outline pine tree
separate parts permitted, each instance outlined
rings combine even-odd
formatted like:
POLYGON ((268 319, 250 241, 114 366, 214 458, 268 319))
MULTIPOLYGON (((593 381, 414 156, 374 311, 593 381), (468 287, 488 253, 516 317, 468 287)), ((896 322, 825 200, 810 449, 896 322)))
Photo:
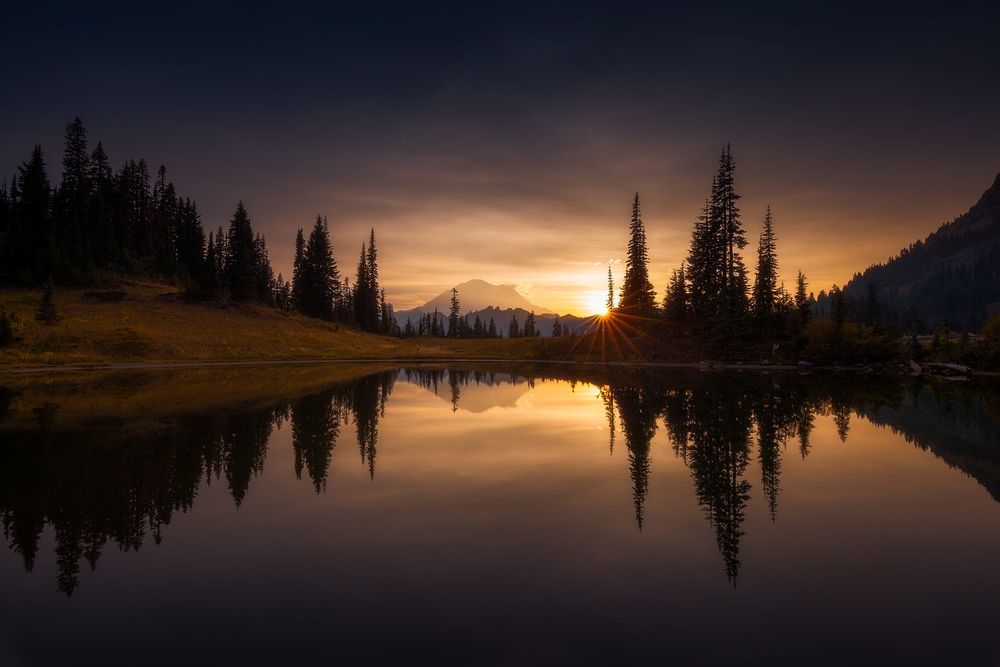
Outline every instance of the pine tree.
POLYGON ((254 269, 255 283, 257 287, 257 300, 268 305, 275 305, 274 297, 275 291, 275 280, 269 257, 265 237, 259 233, 254 236, 254 252, 255 264, 254 269))
POLYGON ((487 338, 494 339, 498 338, 498 333, 494 318, 491 316, 487 330, 487 338))
POLYGON ((152 192, 152 207, 150 227, 151 233, 152 254, 156 257, 157 265, 161 272, 167 275, 173 275, 176 270, 176 230, 179 206, 173 184, 166 181, 166 167, 161 165, 157 173, 152 192))
POLYGON ((534 311, 531 311, 527 317, 521 334, 526 337, 532 337, 537 334, 536 325, 536 319, 534 311))
POLYGON ((837 329, 842 329, 847 319, 847 304, 845 292, 835 285, 831 289, 830 293, 831 311, 831 317, 837 329))
POLYGON ((557 313, 554 319, 551 336, 554 337, 558 337, 563 334, 562 330, 562 326, 560 322, 559 316, 557 313))
POLYGON ((520 328, 517 321, 516 314, 512 314, 511 320, 508 328, 508 332, 507 337, 511 339, 515 338, 519 338, 521 334, 520 328))
MULTIPOLYGON (((340 292, 340 275, 332 250, 327 220, 321 216, 317 215, 307 243, 305 244, 299 264, 298 293, 298 307, 304 315, 325 319, 332 319, 337 309, 338 296, 340 292)), ((362 266, 364 263, 364 255, 362 255, 362 266)), ((298 237, 295 242, 298 247, 298 237)))
POLYGON ((72 269, 82 271, 90 268, 91 259, 86 232, 89 203, 91 199, 90 168, 90 156, 87 150, 87 132, 82 122, 78 117, 66 125, 62 181, 55 198, 54 241, 58 249, 60 269, 64 274, 72 269))
POLYGON ((125 247, 129 256, 133 258, 145 258, 153 256, 154 248, 151 229, 152 197, 148 167, 144 159, 127 161, 119 171, 117 179, 117 210, 119 218, 117 223, 119 243, 125 247))
POLYGON ((689 311, 689 304, 684 262, 679 268, 673 271, 664 299, 664 315, 667 320, 674 323, 682 323, 687 319, 689 311))
POLYGON ((214 233, 210 232, 206 247, 203 289, 208 296, 217 296, 220 292, 219 273, 219 265, 214 233))
POLYGON ((305 302, 304 294, 309 291, 307 283, 305 260, 305 242, 302 228, 298 228, 296 235, 294 246, 293 267, 291 285, 291 301, 295 308, 303 312, 303 306, 305 302))
POLYGON ((687 267, 688 292, 692 313, 702 321, 707 322, 716 316, 720 308, 722 287, 722 256, 717 217, 714 215, 713 202, 717 195, 717 180, 713 179, 711 193, 694 227, 690 248, 686 263, 687 267))
POLYGON ((355 309, 357 322, 365 331, 380 331, 380 311, 378 303, 379 287, 376 243, 374 229, 371 229, 367 250, 362 245, 362 257, 359 266, 358 280, 355 291, 355 309))
POLYGON ((758 258, 754 284, 752 304, 754 314, 759 321, 764 322, 770 321, 776 310, 776 300, 778 293, 778 286, 776 244, 771 210, 769 205, 766 211, 758 246, 758 258))
POLYGON ((694 229, 687 261, 688 292, 693 316, 705 328, 710 328, 727 339, 741 332, 749 304, 747 271, 740 251, 748 244, 737 202, 740 198, 734 187, 734 163, 729 145, 720 155, 718 171, 713 180, 710 195, 694 229))
POLYGON ((175 236, 176 251, 178 268, 183 280, 196 283, 203 292, 206 285, 206 259, 205 238, 196 204, 188 198, 177 202, 177 214, 175 236))
POLYGON ((444 321, 436 307, 433 313, 432 330, 432 336, 441 338, 445 337, 444 321))
POLYGON ((609 314, 614 308, 614 285, 612 271, 610 264, 608 265, 608 290, 606 302, 606 307, 609 314))
POLYGON ((354 309, 354 318, 358 325, 364 330, 369 330, 369 320, 367 307, 368 301, 368 297, 367 293, 369 289, 370 283, 368 276, 368 255, 366 251, 366 246, 363 242, 361 249, 359 260, 356 273, 353 299, 354 309))
POLYGON ((713 205, 722 233, 722 248, 725 254, 724 261, 724 299, 723 304, 725 320, 724 326, 731 329, 747 311, 747 271, 740 251, 748 244, 742 224, 740 210, 736 204, 740 196, 735 192, 734 181, 735 166, 730 148, 728 144, 720 156, 716 200, 713 205))
POLYGON ((798 316, 798 326, 804 329, 811 319, 811 304, 807 294, 807 287, 806 278, 800 269, 797 275, 796 286, 796 290, 794 298, 794 303, 798 316))
POLYGON ((460 306, 457 288, 453 288, 452 292, 450 305, 448 330, 447 334, 449 338, 455 338, 459 337, 460 331, 460 327, 459 323, 460 317, 460 306))
POLYGON ((398 325, 389 305, 386 300, 385 289, 380 289, 379 294, 379 307, 381 332, 385 335, 395 335, 398 328, 398 325))
POLYGON ((634 197, 630 227, 630 235, 627 252, 625 273, 619 305, 619 309, 630 313, 647 316, 655 311, 655 294, 648 273, 648 254, 645 231, 641 216, 638 192, 634 197))
POLYGON ((12 190, 13 212, 10 228, 5 245, 4 271, 13 279, 20 282, 37 283, 50 276, 58 264, 54 239, 55 231, 52 224, 51 209, 52 194, 41 147, 36 145, 29 160, 19 167, 12 190))
POLYGON ((244 204, 240 201, 231 221, 226 239, 228 252, 225 267, 225 278, 230 297, 235 301, 242 302, 256 299, 258 294, 256 281, 257 273, 257 246, 250 219, 244 204))
POLYGON ((115 263, 122 263, 127 249, 120 245, 115 219, 116 183, 110 162, 101 142, 100 141, 91 156, 89 178, 91 185, 91 200, 88 206, 87 234, 89 239, 89 249, 96 265, 103 268, 115 263))

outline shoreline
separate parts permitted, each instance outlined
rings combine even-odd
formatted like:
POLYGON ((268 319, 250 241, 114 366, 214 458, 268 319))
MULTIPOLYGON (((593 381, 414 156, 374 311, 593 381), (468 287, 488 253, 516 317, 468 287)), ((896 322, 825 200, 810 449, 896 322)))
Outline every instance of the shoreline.
POLYGON ((348 364, 449 365, 475 363, 560 365, 612 367, 632 367, 681 370, 767 371, 794 372, 805 375, 817 372, 849 373, 863 375, 918 376, 957 380, 975 377, 1000 377, 1000 372, 969 370, 967 374, 949 376, 941 374, 905 372, 899 369, 888 371, 870 366, 803 366, 799 364, 753 364, 710 362, 607 361, 544 359, 519 359, 495 357, 391 357, 387 358, 349 358, 206 360, 174 361, 103 362, 52 365, 46 366, 0 367, 0 376, 38 375, 98 371, 127 371, 266 366, 295 366, 299 365, 348 364))

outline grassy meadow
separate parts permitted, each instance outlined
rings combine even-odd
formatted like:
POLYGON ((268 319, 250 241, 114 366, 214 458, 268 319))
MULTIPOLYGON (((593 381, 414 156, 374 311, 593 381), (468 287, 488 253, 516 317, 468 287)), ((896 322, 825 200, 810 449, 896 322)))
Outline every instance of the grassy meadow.
POLYGON ((39 366, 144 362, 337 359, 342 360, 480 358, 533 359, 543 355, 546 342, 535 339, 496 340, 402 339, 369 334, 347 327, 257 305, 244 305, 186 302, 177 287, 149 282, 135 282, 111 290, 55 288, 54 299, 59 321, 49 326, 35 320, 42 289, 0 290, 0 307, 16 316, 15 331, 19 341, 0 350, 0 370, 39 366))

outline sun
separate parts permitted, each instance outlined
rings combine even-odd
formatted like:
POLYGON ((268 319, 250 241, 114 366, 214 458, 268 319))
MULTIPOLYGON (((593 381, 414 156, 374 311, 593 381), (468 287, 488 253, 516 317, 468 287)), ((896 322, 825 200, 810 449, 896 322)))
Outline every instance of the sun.
POLYGON ((608 310, 603 293, 590 298, 587 303, 587 309, 589 314, 595 315, 603 317, 608 314, 608 310))

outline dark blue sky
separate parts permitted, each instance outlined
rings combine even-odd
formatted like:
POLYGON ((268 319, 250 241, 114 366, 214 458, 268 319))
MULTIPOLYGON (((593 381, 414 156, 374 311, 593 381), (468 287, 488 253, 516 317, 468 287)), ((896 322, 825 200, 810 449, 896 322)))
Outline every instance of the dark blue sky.
POLYGON ((765 204, 774 206, 784 276, 803 268, 818 289, 896 251, 972 205, 1000 168, 1000 6, 995 3, 769 3, 766 9, 742 4, 522 3, 206 3, 112 4, 40 4, 4 10, 0 55, 5 92, 0 98, 0 170, 8 174, 41 141, 57 177, 63 124, 79 114, 116 163, 133 156, 165 164, 181 192, 197 198, 207 227, 224 224, 240 197, 269 238, 276 267, 287 272, 294 231, 318 213, 329 215, 341 264, 350 269, 367 227, 374 224, 382 241, 384 275, 390 297, 404 308, 472 276, 522 284, 536 302, 557 309, 579 309, 602 284, 603 264, 622 256, 630 193, 642 191, 657 287, 682 258, 721 145, 732 141, 749 234, 755 239, 765 204))

